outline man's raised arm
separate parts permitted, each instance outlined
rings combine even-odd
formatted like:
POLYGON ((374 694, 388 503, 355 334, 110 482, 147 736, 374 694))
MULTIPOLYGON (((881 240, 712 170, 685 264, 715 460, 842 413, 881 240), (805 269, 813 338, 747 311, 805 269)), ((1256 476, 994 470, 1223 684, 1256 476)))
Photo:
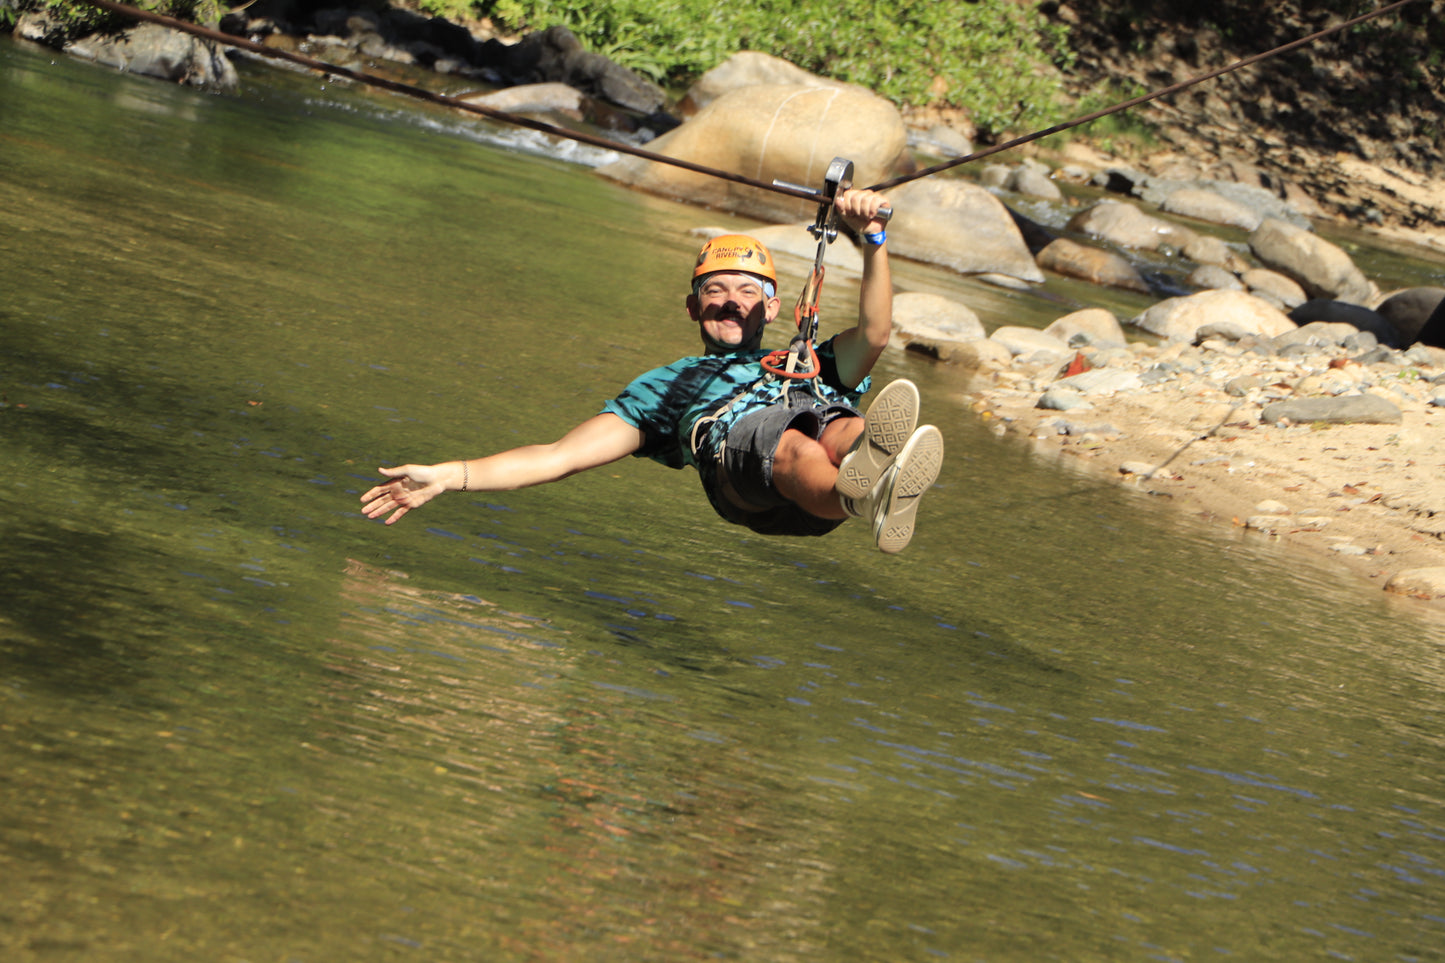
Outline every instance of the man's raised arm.
POLYGON ((892 283, 885 244, 869 241, 870 234, 876 239, 883 235, 887 222, 877 217, 878 210, 888 203, 882 194, 865 190, 848 190, 838 196, 834 203, 842 219, 864 238, 863 254, 864 270, 860 288, 859 319, 856 327, 838 335, 834 344, 840 378, 845 385, 856 386, 867 376, 888 343, 892 328, 892 283))

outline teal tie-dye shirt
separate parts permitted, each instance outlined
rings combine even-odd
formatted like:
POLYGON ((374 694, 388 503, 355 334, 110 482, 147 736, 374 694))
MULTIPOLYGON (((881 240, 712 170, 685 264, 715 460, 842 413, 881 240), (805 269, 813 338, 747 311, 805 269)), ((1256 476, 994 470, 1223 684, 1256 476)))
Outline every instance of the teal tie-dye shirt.
MULTIPOLYGON (((723 355, 694 356, 651 370, 633 381, 603 408, 644 432, 644 443, 635 454, 679 470, 688 465, 699 467, 689 441, 693 426, 743 391, 754 386, 699 438, 702 457, 706 460, 741 416, 781 400, 787 381, 778 378, 760 386, 754 385, 764 373, 759 363, 769 352, 760 349, 723 355)), ((856 408, 870 385, 868 377, 854 389, 840 384, 832 338, 817 347, 821 372, 812 389, 822 403, 843 403, 856 408)), ((788 390, 811 390, 798 385, 788 390)))

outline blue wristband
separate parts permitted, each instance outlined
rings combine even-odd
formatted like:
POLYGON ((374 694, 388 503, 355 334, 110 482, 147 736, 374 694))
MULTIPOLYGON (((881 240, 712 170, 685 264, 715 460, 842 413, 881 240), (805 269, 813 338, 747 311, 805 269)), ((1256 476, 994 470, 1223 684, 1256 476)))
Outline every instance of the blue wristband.
POLYGON ((885 243, 887 238, 886 231, 881 231, 876 233, 864 233, 863 237, 867 245, 880 246, 885 243))

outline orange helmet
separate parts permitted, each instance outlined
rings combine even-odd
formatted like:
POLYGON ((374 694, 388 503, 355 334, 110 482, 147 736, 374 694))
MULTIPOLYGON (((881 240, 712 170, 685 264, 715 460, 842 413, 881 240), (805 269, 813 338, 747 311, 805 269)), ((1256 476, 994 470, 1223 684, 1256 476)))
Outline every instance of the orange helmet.
POLYGON ((707 275, 719 272, 742 272, 756 275, 776 286, 776 275, 771 254, 763 244, 750 236, 737 234, 715 236, 705 244, 699 253, 693 275, 694 284, 707 275))

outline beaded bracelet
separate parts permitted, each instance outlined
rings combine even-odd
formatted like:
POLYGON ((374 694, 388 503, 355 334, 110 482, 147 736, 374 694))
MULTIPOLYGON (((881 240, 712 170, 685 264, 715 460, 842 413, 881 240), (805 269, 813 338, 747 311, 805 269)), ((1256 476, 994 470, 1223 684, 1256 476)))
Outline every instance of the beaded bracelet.
POLYGON ((464 481, 461 490, 464 492, 468 491, 469 483, 469 466, 467 461, 463 459, 462 463, 464 475, 464 481))

